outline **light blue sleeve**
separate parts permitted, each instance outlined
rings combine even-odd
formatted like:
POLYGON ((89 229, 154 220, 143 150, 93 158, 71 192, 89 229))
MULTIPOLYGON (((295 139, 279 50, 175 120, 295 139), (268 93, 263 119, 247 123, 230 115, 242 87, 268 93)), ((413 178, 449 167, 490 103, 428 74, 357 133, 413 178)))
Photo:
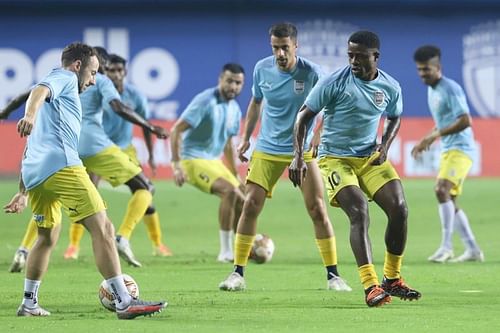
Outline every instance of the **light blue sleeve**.
POLYGON ((200 124, 204 117, 208 109, 206 103, 202 103, 202 101, 195 99, 189 104, 183 112, 180 118, 188 123, 191 127, 196 128, 200 124))
POLYGON ((50 90, 51 94, 49 101, 50 102, 59 97, 64 91, 67 86, 75 83, 72 81, 77 81, 76 76, 60 75, 57 71, 53 71, 42 80, 38 85, 46 86, 50 90))
POLYGON ((242 115, 242 113, 239 107, 238 106, 238 110, 236 113, 237 116, 236 116, 233 124, 232 125, 230 131, 229 129, 229 134, 232 136, 236 136, 238 135, 240 131, 240 127, 242 115))
POLYGON ((400 116, 402 114, 403 110, 403 105, 402 94, 400 86, 398 86, 393 96, 392 96, 386 109, 388 119, 389 118, 396 118, 400 116))
POLYGON ((141 93, 137 91, 136 94, 136 100, 137 109, 134 111, 136 112, 142 116, 146 120, 150 118, 150 110, 149 110, 147 98, 141 93))
POLYGON ((304 103, 313 113, 318 113, 328 104, 335 98, 335 89, 333 84, 329 84, 325 77, 314 86, 309 94, 306 99, 304 103))
POLYGON ((103 79, 98 81, 98 89, 102 97, 102 105, 108 105, 111 101, 116 99, 121 101, 120 95, 119 94, 111 80, 107 77, 106 76, 102 76, 103 79))
POLYGON ((457 118, 465 114, 469 114, 470 113, 465 94, 463 89, 459 86, 453 88, 448 95, 448 104, 451 111, 457 118))
POLYGON ((252 94, 255 100, 259 101, 263 99, 263 94, 261 89, 259 85, 260 81, 260 77, 258 69, 258 65, 254 68, 253 77, 252 94))

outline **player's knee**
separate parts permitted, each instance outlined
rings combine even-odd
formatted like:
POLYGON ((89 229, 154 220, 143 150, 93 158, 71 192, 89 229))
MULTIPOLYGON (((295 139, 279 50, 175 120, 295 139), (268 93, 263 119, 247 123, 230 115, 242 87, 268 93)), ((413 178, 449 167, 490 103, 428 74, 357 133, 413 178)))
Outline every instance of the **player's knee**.
POLYGON ((150 205, 146 210, 145 215, 150 215, 155 213, 156 212, 156 208, 152 205, 150 205))
POLYGON ((361 202, 356 205, 352 205, 349 209, 346 210, 346 212, 349 217, 351 224, 358 224, 363 225, 369 222, 368 206, 366 202, 361 202))
POLYGON ((444 186, 436 185, 435 190, 435 194, 437 198, 440 202, 444 202, 448 200, 449 200, 450 194, 449 196, 449 192, 444 186))
POLYGON ((39 233, 38 238, 38 242, 40 242, 40 246, 41 245, 46 248, 53 248, 55 245, 57 241, 57 237, 53 231, 52 233, 48 233, 42 234, 44 233, 39 233))
POLYGON ((256 217, 262 209, 264 201, 258 199, 253 197, 248 197, 245 201, 243 211, 244 209, 244 214, 250 217, 256 217))
POLYGON ((324 223, 328 222, 328 217, 326 213, 326 209, 324 203, 324 201, 320 200, 314 200, 314 201, 307 204, 306 206, 310 216, 315 223, 324 223))
POLYGON ((408 208, 406 203, 404 200, 400 200, 394 204, 394 207, 391 214, 391 220, 398 221, 406 221, 408 216, 408 208))

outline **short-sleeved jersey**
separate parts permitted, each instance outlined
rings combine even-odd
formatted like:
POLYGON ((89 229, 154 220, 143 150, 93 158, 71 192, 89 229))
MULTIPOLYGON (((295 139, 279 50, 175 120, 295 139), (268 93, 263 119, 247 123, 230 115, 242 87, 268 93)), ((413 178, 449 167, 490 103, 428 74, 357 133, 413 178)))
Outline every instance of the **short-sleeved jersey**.
POLYGON ((108 105, 114 99, 120 100, 120 96, 110 79, 102 74, 98 73, 96 77, 96 84, 86 89, 80 96, 83 111, 83 115, 81 133, 78 151, 82 158, 92 156, 109 147, 114 144, 106 134, 102 125, 102 114, 104 105, 108 105))
MULTIPOLYGON (((255 100, 264 100, 261 118, 261 126, 256 146, 256 150, 271 154, 293 154, 293 129, 297 115, 307 96, 322 74, 319 66, 301 57, 297 57, 297 64, 291 72, 283 72, 278 67, 274 56, 270 56, 259 61, 254 67, 252 92, 255 100)), ((312 126, 309 127, 305 145, 308 149, 312 136, 312 126)))
MULTIPOLYGON (((105 104, 103 107, 103 125, 105 132, 112 141, 115 144, 122 148, 125 148, 131 144, 133 136, 133 123, 125 119, 112 110, 109 104, 105 104)), ((129 84, 125 84, 123 92, 120 95, 122 103, 130 108, 145 119, 149 118, 149 110, 146 97, 135 87, 129 84)))
POLYGON ((77 150, 82 118, 82 110, 78 90, 78 79, 74 72, 59 68, 51 71, 39 84, 48 87, 50 91, 50 97, 38 110, 34 127, 28 139, 21 170, 23 182, 28 190, 34 188, 56 172, 68 166, 82 165, 77 150))
POLYGON ((305 103, 310 110, 317 113, 324 109, 324 118, 323 129, 319 151, 319 156, 339 156, 362 157, 370 155, 375 147, 378 127, 382 114, 386 114, 388 118, 399 117, 402 112, 402 98, 400 84, 386 73, 379 69, 377 77, 371 81, 363 81, 352 74, 350 66, 347 66, 323 78, 312 90, 305 103))
MULTIPOLYGON (((469 114, 469 109, 463 89, 454 81, 443 76, 435 87, 428 86, 428 103, 430 111, 438 129, 446 128, 456 121, 459 117, 465 114, 469 114)), ((441 137, 442 151, 445 152, 451 150, 459 150, 465 153, 472 158, 474 154, 475 148, 473 133, 471 126, 459 132, 441 137)))
POLYGON ((220 157, 223 151, 225 145, 230 137, 235 136, 239 133, 241 118, 241 111, 239 105, 234 99, 227 101, 222 98, 219 93, 218 88, 210 88, 196 95, 181 115, 181 119, 188 123, 191 127, 183 133, 183 144, 181 154, 181 159, 216 159, 220 157))

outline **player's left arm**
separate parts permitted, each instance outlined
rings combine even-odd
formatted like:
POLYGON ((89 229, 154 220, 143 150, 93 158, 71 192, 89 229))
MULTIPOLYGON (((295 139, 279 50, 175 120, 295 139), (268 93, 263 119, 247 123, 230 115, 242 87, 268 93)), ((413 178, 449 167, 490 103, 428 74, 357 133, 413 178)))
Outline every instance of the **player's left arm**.
POLYGON ((294 157, 289 167, 289 178, 295 187, 300 186, 305 178, 307 170, 307 166, 304 160, 303 154, 304 146, 307 134, 307 127, 318 113, 313 112, 307 105, 303 105, 300 110, 297 116, 293 131, 294 151, 293 153, 294 157))
POLYGON ((152 137, 151 135, 151 131, 147 130, 148 129, 143 128, 143 135, 148 152, 148 163, 154 176, 156 176, 156 165, 154 155, 154 149, 152 137))
POLYGON ((384 129, 382 137, 381 143, 377 145, 375 149, 375 153, 378 153, 378 157, 375 158, 371 164, 374 165, 379 165, 385 162, 387 158, 387 154, 390 147, 400 128, 401 121, 400 117, 387 117, 384 123, 384 129))
POLYGON ((224 156, 227 162, 227 165, 229 169, 233 175, 238 176, 238 173, 236 165, 236 155, 232 140, 233 137, 230 137, 227 141, 224 147, 224 156))
POLYGON ((125 105, 118 99, 114 99, 109 102, 111 109, 119 115, 128 121, 140 126, 144 129, 149 131, 153 133, 160 139, 164 139, 168 138, 169 134, 167 130, 159 126, 156 126, 146 120, 132 109, 125 105))

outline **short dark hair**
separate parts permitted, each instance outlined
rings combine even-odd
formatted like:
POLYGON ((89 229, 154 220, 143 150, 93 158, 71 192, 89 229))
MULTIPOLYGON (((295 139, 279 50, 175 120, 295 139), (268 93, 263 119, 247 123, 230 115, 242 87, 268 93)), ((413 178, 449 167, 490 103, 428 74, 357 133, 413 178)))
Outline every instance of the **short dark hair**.
POLYGON ((127 62, 124 58, 116 54, 110 54, 109 56, 108 63, 111 64, 121 64, 125 67, 127 62))
POLYGON ((245 74, 244 69, 240 64, 234 63, 226 63, 222 68, 221 74, 225 72, 225 71, 229 71, 234 74, 245 74))
POLYGON ((368 48, 373 48, 380 49, 380 41, 378 35, 373 32, 365 30, 361 30, 361 31, 354 32, 349 38, 348 42, 351 43, 360 44, 365 46, 368 48))
POLYGON ((289 37, 292 39, 296 40, 297 38, 297 30, 296 26, 291 23, 287 22, 283 22, 283 23, 274 24, 269 30, 269 34, 270 36, 274 36, 280 38, 284 38, 289 37))
POLYGON ((105 48, 104 48, 100 46, 95 46, 94 48, 96 52, 99 59, 104 61, 108 61, 109 57, 109 55, 105 48))
POLYGON ((66 46, 63 50, 61 58, 61 62, 64 67, 71 65, 75 61, 80 60, 82 63, 82 67, 84 68, 89 64, 91 56, 97 56, 96 50, 90 46, 86 44, 79 42, 75 42, 66 46))
POLYGON ((415 51, 414 56, 414 61, 417 62, 426 62, 435 57, 441 58, 441 50, 437 47, 433 45, 425 45, 420 47, 415 51))

